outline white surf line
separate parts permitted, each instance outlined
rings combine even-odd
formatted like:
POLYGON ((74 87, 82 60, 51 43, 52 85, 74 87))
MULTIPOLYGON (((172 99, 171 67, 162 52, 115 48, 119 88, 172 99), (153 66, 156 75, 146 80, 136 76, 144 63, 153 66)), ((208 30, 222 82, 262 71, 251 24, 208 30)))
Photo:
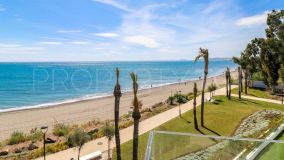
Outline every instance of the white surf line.
POLYGON ((274 139, 284 130, 284 124, 283 124, 274 132, 273 132, 266 138, 268 141, 264 141, 260 146, 256 148, 246 156, 246 160, 253 160, 260 154, 263 149, 267 147, 270 143, 269 141, 274 139))

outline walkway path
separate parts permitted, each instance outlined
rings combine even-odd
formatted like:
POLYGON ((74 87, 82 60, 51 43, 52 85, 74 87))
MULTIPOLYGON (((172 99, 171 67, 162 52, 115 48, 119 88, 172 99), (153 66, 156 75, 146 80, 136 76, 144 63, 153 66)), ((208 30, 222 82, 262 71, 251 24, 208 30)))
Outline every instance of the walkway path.
MULTIPOLYGON (((174 118, 178 116, 179 112, 179 109, 180 108, 176 107, 169 110, 152 117, 141 122, 140 121, 139 128, 139 135, 140 135, 149 131, 174 118)), ((107 149, 107 139, 104 137, 86 143, 81 151, 81 156, 86 155, 99 150, 102 151, 106 151, 107 149)), ((45 158, 48 160, 69 160, 73 157, 77 157, 77 149, 72 148, 53 154, 49 155, 45 158)), ((123 129, 120 131, 121 143, 124 143, 132 139, 133 130, 133 126, 130 126, 130 127, 123 129)), ((192 100, 187 103, 182 105, 181 106, 181 112, 184 113, 192 109, 193 107, 193 102, 192 100)), ((221 88, 216 91, 215 95, 224 95, 226 91, 226 89, 225 88, 221 88)), ((198 98, 197 96, 197 105, 200 105, 201 97, 200 95, 198 98)), ((209 98, 209 93, 205 93, 205 100, 208 96, 209 98)), ((111 147, 113 148, 114 146, 114 140, 111 147)), ((44 158, 39 158, 36 160, 41 160, 44 158)), ((143 152, 145 151, 140 151, 143 152)))
MULTIPOLYGON (((261 98, 250 96, 241 95, 242 98, 247 99, 255 100, 267 102, 271 103, 282 104, 282 102, 278 100, 269 99, 261 98)), ((238 95, 236 94, 232 94, 233 97, 238 97, 238 95)))

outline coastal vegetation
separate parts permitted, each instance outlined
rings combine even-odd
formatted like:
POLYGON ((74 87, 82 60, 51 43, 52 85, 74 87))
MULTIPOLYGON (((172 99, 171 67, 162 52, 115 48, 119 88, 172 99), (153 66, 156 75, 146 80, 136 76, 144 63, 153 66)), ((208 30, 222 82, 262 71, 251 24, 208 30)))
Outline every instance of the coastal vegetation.
POLYGON ((63 123, 59 123, 54 125, 53 133, 55 136, 59 136, 59 137, 63 136, 67 136, 69 134, 69 130, 68 126, 63 123))
MULTIPOLYGON (((52 134, 53 138, 42 140, 42 133, 36 129, 32 130, 30 134, 25 134, 19 131, 15 131, 5 143, 5 145, 19 145, 12 151, 17 155, 21 154, 29 158, 35 158, 41 156, 43 153, 41 142, 50 143, 47 147, 47 153, 52 153, 69 148, 74 147, 78 147, 78 160, 80 159, 80 153, 84 144, 90 140, 105 136, 108 140, 108 159, 110 159, 110 143, 115 135, 116 147, 114 154, 115 159, 130 159, 137 160, 143 158, 147 142, 148 132, 139 136, 139 125, 140 121, 172 108, 178 105, 186 103, 193 98, 193 111, 189 111, 183 114, 181 118, 175 118, 156 128, 156 130, 198 133, 198 134, 225 135, 231 136, 236 135, 257 138, 265 137, 271 131, 280 124, 284 122, 283 115, 283 106, 264 102, 242 99, 241 94, 243 91, 243 73, 245 78, 244 87, 245 94, 266 98, 273 98, 272 94, 276 94, 280 85, 284 83, 284 58, 283 54, 284 48, 283 42, 284 38, 283 24, 284 10, 279 11, 272 11, 268 16, 266 34, 266 38, 256 38, 250 42, 242 53, 240 57, 233 57, 234 62, 239 64, 238 73, 238 89, 231 90, 231 85, 233 81, 228 67, 225 74, 226 78, 226 96, 217 96, 212 100, 217 87, 213 82, 207 89, 210 93, 210 101, 205 103, 205 90, 208 72, 209 58, 209 50, 201 48, 198 55, 194 61, 204 58, 204 75, 201 96, 201 105, 197 108, 196 99, 198 95, 196 82, 194 84, 193 93, 183 94, 180 91, 175 94, 170 96, 165 102, 161 102, 149 108, 142 108, 142 102, 138 98, 138 76, 134 73, 129 74, 132 80, 133 96, 133 113, 119 117, 121 90, 119 82, 119 70, 116 68, 116 82, 113 93, 115 98, 114 107, 114 121, 108 121, 104 124, 100 122, 92 122, 79 126, 77 125, 69 126, 62 123, 56 123, 53 128, 52 134), (241 132, 244 126, 249 126, 252 119, 264 118, 263 121, 267 120, 267 126, 258 129, 257 132, 241 132), (133 140, 126 143, 121 146, 119 130, 127 127, 133 124, 133 140), (254 76, 263 81, 269 88, 272 92, 261 91, 250 87, 254 76), (231 97, 231 93, 238 93, 238 99, 231 97), (20 144, 28 145, 28 147, 19 148, 20 144), (199 117, 201 126, 198 125, 198 119, 199 117)), ((166 138, 162 136, 158 137, 158 141, 163 143, 163 152, 158 159, 172 159, 199 151, 203 148, 215 146, 218 142, 213 140, 197 142, 201 149, 191 145, 190 141, 173 138, 166 138), (170 149, 174 144, 175 150, 170 149)), ((225 149, 230 151, 239 152, 240 150, 229 144, 225 149)), ((233 156, 220 152, 212 159, 218 159, 224 156, 228 157, 233 156)), ((246 148, 251 149, 256 146, 245 143, 246 148)), ((153 152, 159 152, 154 148, 153 152)), ((8 155, 8 150, 4 155, 8 155)))
POLYGON ((135 73, 131 73, 130 75, 133 82, 133 93, 134 97, 133 102, 133 110, 132 117, 134 121, 133 139, 133 154, 132 159, 134 160, 138 160, 138 148, 139 138, 138 140, 139 132, 139 121, 141 117, 140 110, 140 109, 142 106, 142 102, 138 100, 137 94, 138 90, 138 85, 137 80, 138 82, 138 77, 135 73))
POLYGON ((226 77, 226 96, 229 98, 227 99, 231 99, 231 86, 232 82, 230 70, 227 66, 227 69, 225 73, 226 77))
MULTIPOLYGON (((187 123, 190 122, 194 122, 194 110, 190 110, 182 115, 183 118, 176 118, 169 121, 153 130, 170 131, 186 133, 194 133, 199 134, 201 133, 209 135, 216 135, 229 136, 233 135, 235 130, 237 129, 244 119, 255 113, 259 111, 270 110, 277 110, 284 111, 283 105, 269 103, 265 102, 245 99, 238 100, 238 98, 232 97, 230 101, 224 96, 216 96, 214 102, 205 102, 206 108, 205 114, 207 118, 206 120, 205 127, 201 127, 197 130, 194 125, 194 123, 187 123)), ((192 148, 189 142, 184 139, 166 137, 162 139, 156 140, 157 144, 162 143, 164 149, 168 149, 163 151, 164 159, 169 159, 176 158, 174 156, 183 155, 190 152, 192 148), (174 150, 171 148, 175 148, 174 150)), ((146 150, 147 140, 149 132, 148 132, 139 136, 139 159, 143 159, 146 150)), ((123 144, 122 145, 122 159, 131 159, 132 147, 132 140, 123 144)), ((277 124, 272 123, 265 129, 272 128, 273 131, 273 127, 280 125, 278 124, 284 121, 277 121, 277 124)), ((210 143, 204 143, 207 141, 204 141, 199 145, 208 146, 217 143, 211 140, 210 143)), ((197 118, 200 118, 201 107, 197 107, 197 118)), ((113 152, 114 159, 116 157, 115 152, 113 152)), ((253 135, 250 137, 258 136, 260 135, 253 135)), ((159 154, 159 151, 155 152, 159 154)))
MULTIPOLYGON (((88 140, 91 140, 105 136, 103 131, 104 123, 98 120, 94 120, 80 125, 69 125, 61 123, 56 122, 53 128, 52 134, 49 134, 46 136, 57 142, 47 144, 46 149, 47 154, 55 153, 69 148, 68 142, 67 142, 69 135, 73 133, 75 128, 81 128, 88 133, 91 139, 88 140)), ((5 157, 17 157, 26 158, 30 159, 39 157, 43 155, 42 137, 42 133, 38 128, 33 128, 28 135, 20 132, 21 137, 24 137, 24 140, 20 138, 22 142, 17 142, 16 144, 7 146, 9 141, 15 137, 13 135, 10 139, 6 141, 1 143, 1 147, 2 146, 6 148, 3 148, 3 152, 7 150, 5 157), (27 150, 30 144, 37 146, 32 150, 27 150)), ((149 108, 144 108, 140 110, 141 116, 141 121, 147 119, 160 113, 164 112, 177 106, 178 104, 177 100, 178 94, 176 94, 172 97, 175 97, 172 106, 169 101, 161 102, 154 105, 149 108)), ((119 130, 123 129, 133 125, 133 120, 130 118, 132 114, 126 114, 119 117, 119 130)), ((193 99, 193 93, 185 93, 179 95, 179 96, 184 97, 180 99, 186 99, 186 103, 187 102, 193 99)), ((110 125, 114 125, 114 121, 109 121, 110 125)), ((197 96, 200 95, 200 92, 197 92, 197 96)))
POLYGON ((194 82, 193 95, 194 96, 193 103, 193 109, 194 123, 194 127, 197 131, 199 129, 198 125, 197 116, 197 111, 195 110, 197 110, 196 106, 197 108, 196 104, 197 105, 196 99, 197 97, 197 92, 198 92, 197 88, 197 84, 195 83, 194 82))
POLYGON ((247 45, 245 49, 241 54, 240 57, 233 57, 234 62, 240 65, 244 72, 245 78, 245 94, 247 91, 248 83, 252 84, 252 78, 255 77, 261 78, 259 80, 263 81, 271 90, 273 94, 277 92, 277 86, 281 84, 283 85, 284 79, 284 58, 283 54, 284 48, 284 24, 283 20, 284 14, 284 10, 274 10, 268 14, 267 23, 268 28, 265 29, 266 37, 264 38, 256 38, 252 40, 247 45))
POLYGON ((215 92, 217 89, 217 88, 216 84, 212 83, 211 82, 210 87, 209 85, 207 90, 209 91, 210 95, 210 101, 214 96, 215 92))
POLYGON ((209 60, 209 54, 208 49, 206 49, 200 48, 200 49, 199 53, 195 59, 195 62, 199 60, 201 58, 205 59, 204 60, 204 74, 202 90, 201 105, 201 126, 204 126, 204 107, 205 93, 205 89, 208 72, 209 60))
POLYGON ((120 69, 116 68, 116 83, 113 94, 114 94, 115 99, 114 114, 115 115, 114 118, 115 126, 114 124, 115 128, 115 136, 116 148, 117 160, 121 160, 121 156, 119 155, 121 155, 120 142, 119 125, 119 109, 121 93, 121 90, 119 82, 119 70, 120 69))
POLYGON ((80 160, 80 153, 83 146, 86 142, 90 140, 90 136, 81 128, 76 128, 73 133, 68 136, 68 140, 67 142, 69 147, 78 147, 78 160, 80 160))
POLYGON ((11 134, 11 138, 9 140, 8 144, 11 145, 20 143, 25 141, 26 139, 26 138, 23 132, 17 131, 16 131, 11 134))
POLYGON ((108 160, 112 159, 111 158, 110 152, 111 150, 110 145, 111 141, 113 138, 114 134, 114 130, 113 126, 111 126, 109 121, 106 121, 104 126, 103 127, 103 134, 108 140, 108 160))

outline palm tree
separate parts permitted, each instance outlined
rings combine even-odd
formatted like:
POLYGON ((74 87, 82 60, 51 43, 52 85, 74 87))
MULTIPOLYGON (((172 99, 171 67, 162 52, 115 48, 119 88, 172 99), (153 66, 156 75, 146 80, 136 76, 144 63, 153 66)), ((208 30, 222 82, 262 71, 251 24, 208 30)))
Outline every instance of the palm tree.
POLYGON ((133 91, 134 95, 133 106, 134 106, 133 110, 132 117, 134 120, 134 124, 133 141, 133 160, 138 160, 138 140, 139 124, 139 120, 141 117, 141 115, 139 109, 142 104, 139 101, 137 95, 138 87, 137 80, 138 78, 136 74, 135 73, 131 73, 130 75, 133 82, 133 91))
POLYGON ((68 137, 68 145, 71 147, 78 147, 78 160, 80 160, 80 153, 83 146, 86 142, 90 140, 90 136, 85 132, 84 131, 84 130, 80 128, 76 128, 72 134, 68 137))
POLYGON ((240 84, 241 92, 243 92, 243 68, 241 66, 240 71, 240 84))
POLYGON ((108 140, 108 160, 112 159, 110 157, 110 145, 111 141, 113 138, 114 134, 114 130, 113 126, 110 125, 109 121, 106 121, 105 125, 103 127, 102 132, 103 130, 103 134, 108 140))
POLYGON ((198 123, 196 113, 196 104, 197 90, 197 85, 198 84, 194 83, 193 93, 194 95, 194 100, 193 104, 194 108, 193 107, 194 119, 194 126, 196 130, 199 130, 198 125, 198 123))
POLYGON ((241 67, 238 67, 238 76, 239 84, 238 82, 239 95, 239 99, 241 99, 241 78, 242 80, 241 75, 241 67))
POLYGON ((227 69, 225 73, 226 79, 226 96, 229 97, 229 91, 228 87, 229 83, 229 75, 228 70, 229 70, 227 66, 227 69))
POLYGON ((228 99, 231 99, 231 79, 230 70, 227 66, 227 75, 228 81, 227 79, 228 83, 228 99))
POLYGON ((116 68, 116 83, 113 94, 114 94, 115 100, 114 112, 115 118, 115 136, 116 146, 117 160, 121 160, 121 154, 120 141, 119 124, 119 107, 121 94, 121 90, 119 82, 119 70, 120 69, 116 68))
POLYGON ((200 48, 199 54, 197 56, 195 60, 195 62, 199 60, 202 56, 204 60, 204 74, 203 85, 202 90, 201 105, 201 126, 204 126, 204 98, 206 82, 208 71, 209 60, 209 56, 208 49, 206 49, 200 48))

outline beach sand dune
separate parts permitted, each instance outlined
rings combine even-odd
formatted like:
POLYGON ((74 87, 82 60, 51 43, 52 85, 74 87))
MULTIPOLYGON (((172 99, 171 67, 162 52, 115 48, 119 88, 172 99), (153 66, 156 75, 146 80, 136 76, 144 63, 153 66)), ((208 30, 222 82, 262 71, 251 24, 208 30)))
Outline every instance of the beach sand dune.
MULTIPOLYGON (((32 128, 39 127, 43 125, 49 125, 50 129, 57 122, 61 122, 69 124, 79 124, 98 119, 100 120, 113 119, 114 115, 114 96, 109 96, 105 97, 94 99, 65 104, 52 106, 43 108, 38 108, 6 112, 0 113, 0 140, 7 139, 13 131, 22 131, 28 133, 32 128)), ((166 100, 170 95, 180 91, 183 93, 187 93, 192 92, 193 88, 193 83, 196 82, 200 91, 203 80, 194 80, 192 81, 184 82, 157 87, 149 89, 140 90, 138 95, 140 99, 143 103, 143 107, 150 107, 155 104, 166 100)), ((132 92, 126 92, 121 96, 120 113, 121 115, 125 114, 130 110, 131 104, 133 97, 132 92)), ((213 82, 219 86, 225 84, 225 78, 224 74, 212 77, 207 79, 207 85, 209 85, 213 82)), ((232 77, 236 78, 237 72, 232 72, 232 77)))

